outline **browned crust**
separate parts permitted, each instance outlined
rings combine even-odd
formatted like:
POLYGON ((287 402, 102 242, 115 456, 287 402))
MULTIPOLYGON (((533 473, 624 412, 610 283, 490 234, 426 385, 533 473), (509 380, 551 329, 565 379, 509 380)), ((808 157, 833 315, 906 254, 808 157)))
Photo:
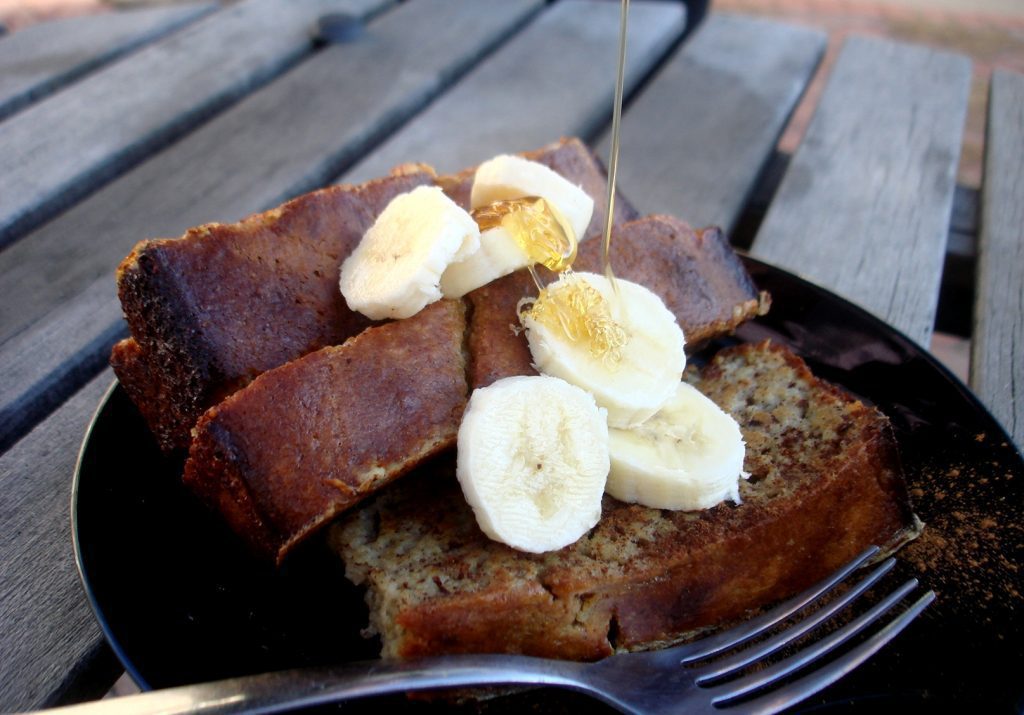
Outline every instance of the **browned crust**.
POLYGON ((264 374, 204 414, 197 425, 184 476, 185 483, 223 514, 233 529, 259 551, 281 560, 293 547, 338 514, 435 453, 453 446, 467 397, 463 349, 464 307, 460 301, 439 301, 409 319, 371 328, 341 346, 327 347, 264 374))
POLYGON ((167 393, 167 381, 150 377, 161 372, 160 368, 133 338, 129 337, 116 343, 111 352, 110 363, 118 379, 152 431, 158 443, 162 445, 174 444, 179 435, 188 433, 192 425, 184 410, 169 408, 175 398, 167 393))
POLYGON ((536 296, 537 291, 528 272, 519 271, 494 281, 471 292, 466 297, 470 310, 467 330, 470 359, 468 379, 471 389, 487 386, 504 377, 536 374, 526 338, 522 333, 517 315, 517 305, 524 296, 536 296))
POLYGON ((487 539, 479 530, 455 483, 435 474, 407 481, 339 522, 330 532, 330 543, 344 556, 349 577, 368 586, 373 622, 384 634, 384 656, 410 657, 437 653, 505 651, 574 659, 598 659, 614 651, 656 647, 743 616, 746 612, 804 589, 873 543, 891 546, 917 529, 900 473, 898 458, 885 416, 812 376, 800 359, 775 345, 763 344, 726 350, 716 358, 698 385, 738 418, 748 443, 747 469, 754 476, 741 486, 742 505, 725 504, 702 512, 669 512, 626 504, 606 496, 601 522, 586 536, 566 549, 543 555, 524 554, 487 539), (803 394, 780 400, 769 394, 791 392, 790 383, 803 394), (405 581, 405 589, 392 588, 397 580, 405 581))
MULTIPOLYGON (((676 318, 685 335, 688 353, 712 338, 727 334, 752 317, 767 311, 769 302, 766 294, 759 293, 742 263, 720 230, 712 228, 696 231, 684 222, 669 216, 655 215, 623 223, 615 228, 612 239, 611 263, 616 276, 642 284, 660 297, 676 318)), ((503 377, 536 374, 525 336, 518 329, 517 306, 522 297, 536 295, 536 289, 527 271, 519 271, 473 291, 467 297, 471 306, 469 340, 471 358, 470 383, 473 388, 486 386, 503 377)), ((575 270, 603 273, 602 242, 596 238, 582 243, 574 266, 575 270)), ((554 277, 544 272, 546 280, 554 277)))

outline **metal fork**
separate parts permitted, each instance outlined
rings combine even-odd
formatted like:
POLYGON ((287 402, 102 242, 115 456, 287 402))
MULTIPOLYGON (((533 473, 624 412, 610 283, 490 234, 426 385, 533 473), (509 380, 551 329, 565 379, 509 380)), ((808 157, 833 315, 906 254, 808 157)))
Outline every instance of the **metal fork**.
POLYGON ((703 640, 658 651, 616 655, 591 664, 511 655, 475 655, 438 657, 405 661, 369 661, 333 667, 285 671, 168 689, 52 710, 66 714, 215 713, 269 713, 357 698, 412 690, 508 684, 556 686, 586 693, 626 713, 774 713, 799 702, 849 673, 898 634, 934 599, 934 592, 927 592, 879 630, 838 657, 776 689, 733 704, 729 702, 782 681, 861 632, 918 587, 916 579, 911 579, 856 619, 788 657, 753 673, 730 680, 722 680, 789 644, 852 603, 894 566, 894 558, 884 561, 846 593, 774 635, 737 652, 695 667, 687 664, 717 656, 764 633, 846 579, 858 567, 879 553, 873 546, 830 577, 757 618, 703 640))

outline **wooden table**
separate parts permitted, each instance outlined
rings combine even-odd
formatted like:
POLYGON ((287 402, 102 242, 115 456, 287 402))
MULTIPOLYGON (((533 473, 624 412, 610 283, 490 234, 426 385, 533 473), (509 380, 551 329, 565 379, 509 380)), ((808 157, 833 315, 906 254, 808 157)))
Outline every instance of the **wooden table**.
MULTIPOLYGON (((91 416, 113 376, 105 364, 113 342, 127 333, 114 292, 113 269, 136 241, 146 237, 178 235, 193 224, 236 219, 328 182, 366 179, 404 161, 426 161, 445 171, 466 167, 497 153, 533 149, 564 135, 579 135, 606 156, 619 4, 600 0, 417 0, 399 4, 386 0, 246 0, 221 7, 210 3, 62 21, 0 38, 0 295, 0 635, 0 710, 28 709, 102 694, 120 672, 82 592, 70 540, 69 494, 76 453, 91 416), (336 43, 315 42, 311 29, 331 13, 352 20, 336 43)), ((966 57, 884 40, 855 37, 846 42, 803 143, 791 157, 775 153, 777 139, 822 57, 827 39, 819 32, 745 17, 715 14, 682 46, 684 16, 676 3, 635 1, 632 8, 620 187, 642 212, 669 212, 698 225, 718 224, 748 239, 751 254, 800 274, 858 303, 926 347, 941 313, 940 289, 954 278, 943 265, 976 265, 970 384, 1017 443, 1024 444, 1024 291, 1024 77, 997 71, 991 88, 985 181, 981 194, 955 185, 971 67, 966 57)))

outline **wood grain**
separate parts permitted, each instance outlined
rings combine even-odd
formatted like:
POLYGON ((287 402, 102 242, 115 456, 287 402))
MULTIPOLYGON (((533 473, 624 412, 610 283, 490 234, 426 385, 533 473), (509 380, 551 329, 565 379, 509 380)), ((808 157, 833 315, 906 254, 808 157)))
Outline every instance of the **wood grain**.
POLYGON ((5 171, 0 174, 0 247, 6 244, 200 122, 279 73, 312 50, 311 29, 320 14, 342 11, 362 15, 385 4, 389 0, 311 0, 295 4, 280 0, 248 0, 223 9, 184 30, 135 54, 130 62, 117 63, 78 82, 73 91, 61 92, 7 119, 0 134, 0 154, 4 157, 5 171))
MULTIPOLYGON (((106 653, 103 636, 89 606, 76 569, 72 545, 70 508, 72 481, 78 448, 90 419, 102 395, 114 378, 108 369, 93 379, 76 395, 0 458, 0 558, 4 575, 0 582, 0 708, 4 712, 39 708, 56 702, 62 695, 77 688, 76 679, 106 653)), ((109 686, 116 674, 108 673, 110 682, 98 684, 109 686)))
POLYGON ((0 40, 0 120, 5 118, 21 108, 54 92, 86 74, 146 44, 171 33, 214 9, 213 2, 141 9, 66 18, 30 26, 0 40))
POLYGON ((434 0, 428 3, 406 3, 371 23, 359 41, 327 48, 267 87, 245 99, 148 162, 136 168, 0 254, 0 293, 21 296, 21 300, 0 305, 0 370, 8 377, 0 388, 0 446, 11 441, 105 361, 114 340, 123 332, 114 286, 114 269, 137 241, 147 237, 180 235, 188 227, 212 221, 232 221, 319 185, 403 119, 411 115, 481 55, 525 22, 540 6, 539 0, 486 0, 463 5, 461 0, 434 0))
POLYGON ((981 201, 981 228, 979 237, 975 311, 970 372, 970 385, 1010 435, 1018 449, 1024 449, 1024 75, 998 70, 993 73, 990 91, 986 145, 984 183, 981 201))
MULTIPOLYGON (((523 32, 485 60, 453 88, 342 177, 346 181, 358 181, 386 173, 394 165, 411 161, 430 163, 442 172, 455 171, 478 163, 497 154, 535 149, 568 134, 588 140, 610 119, 614 88, 619 20, 619 4, 593 0, 566 0, 551 7, 523 32)), ((684 9, 675 3, 639 2, 631 3, 626 83, 627 89, 636 85, 683 31, 684 9)))
MULTIPOLYGON (((642 213, 667 213, 682 218, 696 226, 718 225, 731 232, 762 169, 823 54, 827 39, 823 32, 728 14, 713 14, 672 60, 661 67, 650 85, 627 106, 622 126, 618 182, 621 190, 642 213)), ((610 138, 606 132, 597 145, 600 156, 608 157, 610 138)))
POLYGON ((127 334, 117 297, 113 275, 98 279, 83 292, 0 347, 0 372, 5 378, 0 384, 0 454, 107 364, 112 344, 127 334))
POLYGON ((813 118, 753 243, 753 255, 802 275, 863 306, 926 347, 933 329, 970 80, 970 62, 962 56, 884 40, 853 37, 844 46, 813 118))

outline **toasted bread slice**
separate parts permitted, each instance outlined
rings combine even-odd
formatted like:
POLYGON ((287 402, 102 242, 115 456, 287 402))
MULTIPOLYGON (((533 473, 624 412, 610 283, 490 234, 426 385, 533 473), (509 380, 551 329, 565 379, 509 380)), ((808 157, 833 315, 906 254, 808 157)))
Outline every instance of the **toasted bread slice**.
POLYGON ((454 445, 467 398, 463 349, 464 307, 461 302, 444 300, 431 305, 412 318, 368 329, 340 346, 327 347, 268 372, 205 413, 197 424, 184 475, 185 483, 223 514, 233 529, 259 551, 280 561, 295 545, 339 513, 436 453, 454 445))
POLYGON ((112 365, 132 396, 153 388, 137 385, 140 380, 159 384, 160 406, 148 409, 151 427, 165 449, 187 446, 191 427, 205 410, 267 370, 328 345, 337 345, 371 325, 369 320, 347 308, 338 288, 339 266, 392 197, 433 180, 431 173, 421 171, 388 177, 359 186, 338 186, 307 194, 270 211, 252 216, 236 224, 211 224, 194 228, 179 239, 162 239, 140 242, 118 269, 118 288, 122 307, 137 348, 121 347, 112 365))
MULTIPOLYGON (((769 310, 770 299, 756 288, 740 259, 733 251, 721 231, 715 228, 695 230, 683 221, 669 216, 655 215, 623 223, 614 229, 611 244, 611 260, 616 276, 642 284, 660 297, 675 316, 686 338, 687 352, 692 352, 708 339, 729 333, 744 322, 769 310)), ((484 387, 503 377, 536 374, 525 336, 518 329, 517 305, 524 296, 535 296, 537 291, 527 271, 520 271, 481 287, 467 296, 471 306, 469 331, 471 388, 484 387)), ((575 270, 603 273, 602 241, 590 240, 580 244, 575 270)), ((554 276, 540 270, 544 277, 554 281, 554 276)))
POLYGON ((821 578, 873 543, 891 548, 914 535, 919 526, 910 508, 887 418, 877 411, 813 376, 801 360, 783 348, 765 343, 728 349, 717 355, 696 384, 739 421, 749 448, 745 467, 752 475, 741 487, 742 502, 697 512, 670 512, 626 504, 605 496, 602 519, 592 531, 568 548, 540 555, 519 552, 484 537, 448 468, 433 463, 427 473, 412 475, 341 518, 329 531, 329 542, 344 561, 348 578, 366 587, 371 631, 381 634, 383 657, 408 657, 444 653, 501 651, 589 661, 617 651, 651 648, 681 640, 798 591, 821 578))

